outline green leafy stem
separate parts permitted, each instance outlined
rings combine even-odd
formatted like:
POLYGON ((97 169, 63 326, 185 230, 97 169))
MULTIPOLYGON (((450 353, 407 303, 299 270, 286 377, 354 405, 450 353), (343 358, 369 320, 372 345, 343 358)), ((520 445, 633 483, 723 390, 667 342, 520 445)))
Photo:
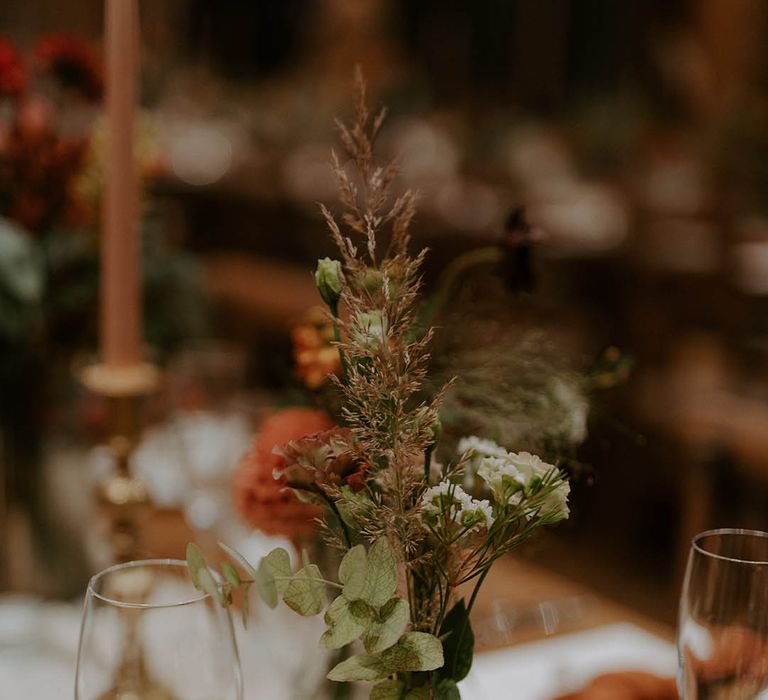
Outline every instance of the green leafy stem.
POLYGON ((233 589, 243 589, 243 621, 247 618, 248 587, 252 584, 265 604, 274 609, 280 600, 303 617, 323 613, 327 627, 318 644, 324 649, 339 649, 359 640, 364 650, 337 663, 327 674, 328 679, 339 682, 362 681, 379 681, 371 690, 371 700, 450 700, 460 697, 455 684, 467 674, 471 663, 474 640, 463 601, 455 606, 444 620, 439 636, 411 629, 410 607, 407 600, 397 595, 398 565, 396 556, 387 537, 380 537, 368 549, 360 543, 348 550, 338 566, 338 582, 326 580, 316 565, 303 556, 302 566, 293 574, 288 552, 282 548, 273 549, 255 567, 240 553, 224 544, 219 544, 224 551, 250 578, 243 577, 231 563, 223 562, 220 576, 213 572, 197 545, 190 543, 187 548, 187 564, 192 583, 223 606, 231 606, 233 589), (340 591, 328 605, 328 589, 340 591))

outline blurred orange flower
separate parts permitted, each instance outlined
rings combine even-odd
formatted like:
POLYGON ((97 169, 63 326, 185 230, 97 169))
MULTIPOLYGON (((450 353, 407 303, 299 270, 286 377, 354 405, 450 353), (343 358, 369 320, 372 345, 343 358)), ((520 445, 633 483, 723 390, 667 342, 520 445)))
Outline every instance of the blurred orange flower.
POLYGON ((307 313, 303 322, 292 329, 291 335, 293 343, 293 353, 296 369, 296 373, 309 389, 318 389, 326 380, 328 375, 337 373, 340 368, 340 360, 337 348, 332 345, 333 337, 333 327, 323 309, 319 307, 312 307, 307 313))
POLYGON ((334 425, 331 419, 325 412, 307 408, 293 408, 278 411, 264 421, 259 434, 236 468, 233 479, 233 497, 236 509, 250 525, 268 534, 283 535, 291 538, 313 532, 316 526, 314 520, 320 513, 318 506, 300 501, 292 491, 274 478, 274 472, 285 468, 285 459, 280 455, 273 453, 274 448, 314 433, 331 429, 334 425))

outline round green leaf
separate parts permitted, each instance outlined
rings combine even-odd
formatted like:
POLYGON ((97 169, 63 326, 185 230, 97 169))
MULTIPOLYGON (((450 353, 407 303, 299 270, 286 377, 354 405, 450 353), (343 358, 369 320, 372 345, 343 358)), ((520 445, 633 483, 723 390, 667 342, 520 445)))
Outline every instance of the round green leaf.
POLYGON ((302 616, 310 616, 318 614, 322 611, 325 605, 325 584, 317 565, 311 564, 301 569, 291 578, 286 587, 283 596, 283 600, 289 607, 302 616))
POLYGON ((401 700, 404 687, 400 681, 394 680, 386 680, 379 683, 372 688, 370 693, 369 700, 401 700))
POLYGON ((368 552, 367 561, 368 565, 367 576, 364 590, 361 597, 374 607, 381 607, 393 597, 397 588, 398 570, 395 554, 387 538, 383 536, 373 544, 368 552))
POLYGON ((395 644, 404 633, 410 620, 410 612, 408 602, 401 598, 393 598, 381 608, 378 620, 374 621, 364 634, 363 639, 366 651, 373 653, 381 652, 395 644))
POLYGON ((394 672, 417 671, 432 671, 443 666, 444 661, 442 644, 439 639, 429 633, 419 632, 410 632, 402 636, 398 643, 383 652, 379 655, 384 665, 394 672))
POLYGON ((362 597, 365 589, 368 571, 368 557, 363 545, 356 545, 348 551, 342 560, 339 567, 339 580, 344 586, 343 592, 347 600, 357 600, 362 597))
POLYGON ((325 621, 330 627, 322 636, 320 642, 321 646, 328 649, 335 649, 340 648, 360 637, 373 622, 373 612, 368 605, 361 601, 349 601, 341 594, 331 604, 325 614, 325 621))
POLYGON ((254 576, 256 588, 263 601, 271 608, 276 607, 278 600, 278 594, 286 590, 287 582, 291 575, 290 560, 287 551, 281 548, 276 548, 264 557, 260 562, 254 576))
POLYGON ((378 655, 365 654, 358 654, 347 659, 341 662, 331 669, 327 675, 328 680, 339 682, 356 681, 373 681, 385 679, 392 673, 383 663, 381 659, 378 655))

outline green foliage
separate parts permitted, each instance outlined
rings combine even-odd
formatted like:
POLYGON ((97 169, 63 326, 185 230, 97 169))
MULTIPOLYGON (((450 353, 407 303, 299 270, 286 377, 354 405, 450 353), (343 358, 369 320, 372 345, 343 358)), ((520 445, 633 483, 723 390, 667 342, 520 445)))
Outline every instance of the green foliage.
POLYGON ((387 538, 382 537, 373 544, 368 553, 367 574, 365 586, 361 596, 368 603, 377 607, 384 605, 393 597, 397 589, 397 578, 398 574, 396 557, 387 538))
POLYGON ((368 557, 364 545, 357 545, 350 549, 342 560, 339 569, 339 581, 344 585, 343 592, 344 596, 349 600, 356 600, 361 599, 365 590, 368 573, 368 557))
POLYGON ((404 685, 400 681, 394 680, 385 680, 375 685, 371 690, 369 700, 401 700, 404 689, 404 685))
POLYGON ((207 568, 207 564, 201 551, 197 545, 193 543, 188 543, 186 549, 186 554, 187 568, 192 582, 195 587, 200 589, 199 572, 207 568))
POLYGON ((222 565, 222 572, 224 576, 226 581, 234 588, 239 588, 241 584, 241 580, 239 575, 236 569, 232 565, 225 561, 222 565))
POLYGON ((396 643, 404 633, 410 621, 410 613, 407 601, 402 598, 392 598, 379 610, 379 615, 365 631, 362 637, 366 652, 375 653, 383 651, 396 643))
POLYGON ((227 545, 223 543, 219 542, 219 546, 226 554, 240 565, 248 574, 252 579, 256 579, 256 571, 243 555, 227 545))
MULTIPOLYGON (((264 557, 259 564, 258 568, 254 573, 254 581, 258 592, 263 601, 271 608, 275 608, 278 601, 278 594, 284 592, 287 582, 291 575, 290 559, 287 551, 281 548, 276 548, 264 557)), ((253 572, 253 567, 248 566, 253 572)))
POLYGON ((403 700, 430 700, 429 689, 425 686, 420 686, 407 691, 403 696, 403 700))
POLYGON ((220 604, 224 604, 227 596, 222 590, 209 569, 200 549, 194 543, 189 543, 186 550, 187 558, 187 566, 191 580, 195 588, 208 594, 220 604))
POLYGON ((318 614, 323 610, 326 601, 325 592, 325 582, 318 567, 312 563, 301 568, 288 582, 283 595, 283 600, 289 607, 302 616, 310 616, 318 614))
POLYGON ((370 700, 430 700, 429 689, 427 686, 421 686, 407 690, 402 682, 395 680, 387 680, 380 683, 373 687, 369 696, 370 700))
POLYGON ((461 700, 461 696, 456 683, 454 680, 447 678, 443 678, 434 684, 434 700, 461 700))
POLYGON ((441 642, 431 634, 420 632, 409 632, 402 636, 395 645, 378 654, 363 653, 353 656, 338 664, 326 676, 333 681, 368 681, 381 680, 397 673, 434 670, 442 666, 444 660, 441 642))
POLYGON ((474 637, 464 599, 460 599, 445 617, 440 628, 439 636, 443 641, 443 646, 445 657, 445 664, 440 671, 440 677, 458 682, 467 676, 471 668, 474 648, 474 637))
POLYGON ((340 493, 340 497, 336 504, 337 508, 342 519, 346 526, 355 533, 360 529, 360 521, 370 520, 373 515, 374 505, 370 498, 363 492, 355 492, 348 486, 342 486, 340 493))
POLYGON ((333 649, 340 648, 359 638, 372 624, 374 617, 374 612, 363 600, 350 601, 343 595, 339 595, 331 604, 325 614, 325 622, 329 625, 329 629, 322 635, 320 643, 324 648, 333 649))

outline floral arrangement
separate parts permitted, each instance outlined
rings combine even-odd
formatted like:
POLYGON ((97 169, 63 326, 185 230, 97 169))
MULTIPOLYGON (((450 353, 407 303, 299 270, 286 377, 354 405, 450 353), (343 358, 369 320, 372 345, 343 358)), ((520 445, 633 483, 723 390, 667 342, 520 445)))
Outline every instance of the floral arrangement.
POLYGON ((409 228, 415 213, 416 197, 410 190, 395 198, 390 191, 396 174, 395 164, 377 165, 373 144, 384 120, 385 110, 373 114, 366 105, 364 86, 360 78, 354 123, 337 125, 350 163, 333 156, 342 209, 338 217, 320 206, 340 259, 320 259, 314 276, 327 310, 340 371, 330 379, 338 398, 338 425, 319 425, 317 431, 295 438, 290 435, 271 454, 247 458, 238 473, 263 478, 264 465, 271 462, 277 484, 318 509, 318 523, 326 542, 340 553, 336 575, 328 576, 305 555, 299 569, 293 572, 288 551, 278 547, 254 566, 226 544, 221 546, 233 561, 222 563, 220 578, 213 575, 197 545, 188 545, 188 565, 193 583, 227 606, 237 589, 243 592, 243 615, 247 616, 247 590, 253 585, 266 604, 274 608, 280 600, 302 616, 323 614, 327 628, 320 640, 322 648, 344 650, 327 677, 336 682, 374 681, 370 696, 374 700, 454 699, 460 697, 457 685, 469 672, 475 643, 469 617, 483 582, 495 561, 528 539, 539 528, 568 518, 569 483, 563 471, 528 452, 511 452, 492 441, 470 436, 460 441, 454 459, 442 465, 434 458, 443 433, 440 412, 450 381, 433 389, 428 376, 432 327, 422 324, 419 309, 423 252, 411 255, 409 228))

